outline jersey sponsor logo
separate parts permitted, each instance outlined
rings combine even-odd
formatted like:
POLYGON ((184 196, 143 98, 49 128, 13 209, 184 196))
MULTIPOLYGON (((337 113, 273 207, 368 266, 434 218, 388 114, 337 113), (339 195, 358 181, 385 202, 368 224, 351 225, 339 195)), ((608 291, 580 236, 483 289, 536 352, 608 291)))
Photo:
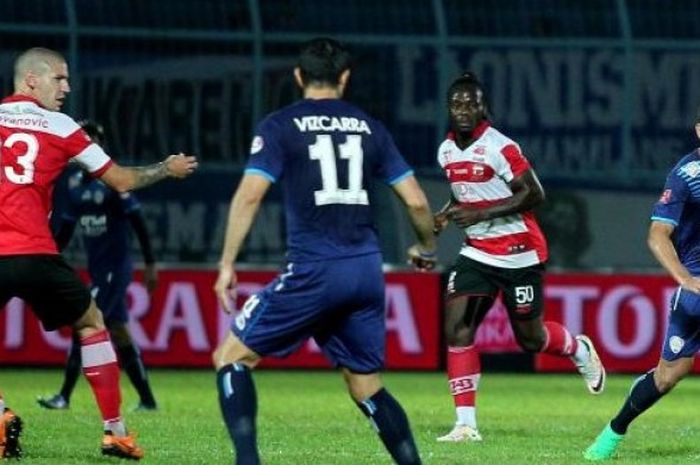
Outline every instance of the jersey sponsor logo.
POLYGON ((489 181, 495 176, 495 172, 493 168, 487 164, 478 162, 466 161, 452 163, 445 167, 448 179, 452 183, 464 182, 473 183, 483 183, 489 181))
POLYGON ((672 190, 670 189, 665 189, 662 193, 659 199, 659 202, 663 204, 667 204, 671 201, 672 195, 672 190))
POLYGON ((697 178, 700 174, 700 161, 693 161, 683 166, 680 170, 684 173, 691 178, 697 178))
POLYGON ((84 215, 80 217, 80 224, 84 231, 85 236, 94 237, 99 236, 107 232, 107 218, 105 214, 100 215, 84 215))
POLYGON ((264 145, 264 140, 262 136, 255 136, 252 141, 250 149, 250 154, 253 155, 259 152, 263 149, 264 145))
POLYGON ((672 336, 669 340, 669 347, 671 351, 675 354, 677 354, 681 351, 685 344, 685 340, 678 336, 672 336))
POLYGON ((480 376, 479 374, 475 374, 451 379, 449 381, 451 394, 454 396, 455 395, 476 391, 478 386, 480 376))
POLYGON ((299 118, 292 118, 300 132, 307 132, 322 131, 331 132, 335 131, 346 132, 363 132, 367 134, 372 134, 367 121, 352 117, 340 117, 320 115, 318 116, 306 116, 299 118))

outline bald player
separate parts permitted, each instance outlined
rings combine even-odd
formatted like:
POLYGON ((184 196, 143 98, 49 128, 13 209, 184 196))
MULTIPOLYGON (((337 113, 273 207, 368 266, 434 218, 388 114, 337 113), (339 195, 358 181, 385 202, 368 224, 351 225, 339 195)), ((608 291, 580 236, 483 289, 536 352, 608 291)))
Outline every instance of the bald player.
MULTIPOLYGON (((117 359, 100 311, 88 290, 73 270, 60 256, 49 227, 51 197, 55 181, 70 160, 77 163, 87 172, 121 193, 145 187, 169 177, 182 178, 189 176, 197 167, 196 158, 182 154, 168 156, 161 162, 143 167, 124 167, 117 164, 96 144, 72 118, 59 112, 70 90, 67 62, 60 53, 44 48, 31 48, 16 58, 14 69, 14 94, 1 101, 0 109, 0 308, 14 295, 27 302, 46 330, 50 331, 71 325, 80 338, 83 371, 94 395, 102 417, 104 433, 101 448, 102 454, 138 460, 145 454, 127 430, 120 412, 121 397, 117 359)), ((5 405, 4 399, 0 395, 0 458, 21 457, 19 439, 22 429, 21 419, 5 405)))

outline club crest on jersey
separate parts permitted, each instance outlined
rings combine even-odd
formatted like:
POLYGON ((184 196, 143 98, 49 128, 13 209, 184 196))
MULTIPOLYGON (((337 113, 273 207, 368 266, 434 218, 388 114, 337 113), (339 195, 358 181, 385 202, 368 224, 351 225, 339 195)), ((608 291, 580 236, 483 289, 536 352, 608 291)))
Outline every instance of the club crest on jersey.
POLYGON ((672 191, 671 189, 667 189, 662 192, 662 193, 659 199, 659 202, 663 204, 667 204, 671 201, 672 195, 672 191))
POLYGON ((680 337, 676 336, 672 336, 669 340, 669 345, 670 349, 674 354, 678 354, 682 349, 685 344, 685 341, 680 337))
POLYGON ((261 151, 264 146, 264 139, 260 136, 255 136, 252 141, 250 149, 250 154, 253 155, 261 151))
POLYGON ((695 178, 699 176, 700 174, 700 162, 698 161, 694 161, 684 165, 681 169, 681 171, 691 178, 695 178))

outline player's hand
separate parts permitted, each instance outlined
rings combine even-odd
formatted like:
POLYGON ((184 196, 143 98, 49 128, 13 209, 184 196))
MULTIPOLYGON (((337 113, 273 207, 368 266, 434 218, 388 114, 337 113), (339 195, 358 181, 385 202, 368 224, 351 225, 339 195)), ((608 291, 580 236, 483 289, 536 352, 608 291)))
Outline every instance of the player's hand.
POLYGON ((680 285, 682 289, 698 294, 700 294, 700 277, 691 276, 681 281, 680 285))
POLYGON ((155 264, 146 264, 144 269, 144 273, 143 277, 145 286, 149 294, 153 292, 157 286, 158 282, 158 277, 157 270, 155 264))
POLYGON ((438 212, 433 215, 434 226, 433 227, 433 232, 436 236, 440 234, 449 224, 449 220, 446 212, 438 212))
POLYGON ((214 286, 214 290, 221 307, 227 314, 231 314, 234 309, 234 303, 236 299, 236 293, 237 277, 232 264, 220 264, 218 276, 214 286))
POLYGON ((437 263, 436 251, 426 251, 419 245, 417 244, 410 247, 407 252, 408 258, 408 264, 412 265, 417 271, 425 272, 434 269, 437 263))
POLYGON ((182 152, 176 155, 171 155, 166 158, 163 163, 164 163, 168 176, 176 178, 184 178, 192 174, 198 167, 197 157, 184 155, 182 152))
POLYGON ((455 223, 459 228, 465 228, 485 220, 487 219, 483 211, 483 210, 456 205, 449 208, 446 213, 447 218, 455 223))

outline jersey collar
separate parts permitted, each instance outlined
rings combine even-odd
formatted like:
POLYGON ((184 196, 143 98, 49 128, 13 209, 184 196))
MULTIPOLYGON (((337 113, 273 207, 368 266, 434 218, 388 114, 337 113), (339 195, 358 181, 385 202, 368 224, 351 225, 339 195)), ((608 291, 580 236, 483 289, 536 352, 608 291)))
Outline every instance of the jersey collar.
MULTIPOLYGON (((491 126, 490 122, 487 120, 483 120, 478 123, 476 127, 472 131, 471 140, 475 140, 481 137, 491 126)), ((456 135, 454 131, 450 130, 445 137, 449 140, 454 141, 456 140, 456 135)))
POLYGON ((43 107, 40 102, 36 99, 30 96, 22 94, 14 94, 3 98, 2 103, 28 102, 33 103, 42 108, 43 107))

